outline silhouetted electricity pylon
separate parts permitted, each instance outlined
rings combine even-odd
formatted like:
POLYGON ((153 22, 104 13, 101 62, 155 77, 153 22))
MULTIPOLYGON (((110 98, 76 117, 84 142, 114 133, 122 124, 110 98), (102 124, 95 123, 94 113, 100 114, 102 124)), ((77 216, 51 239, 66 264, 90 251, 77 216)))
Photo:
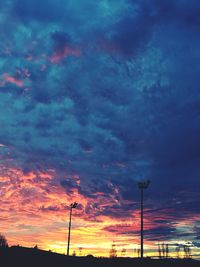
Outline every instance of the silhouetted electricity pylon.
POLYGON ((144 254, 144 248, 143 250, 144 244, 144 236, 143 232, 144 228, 144 220, 143 222, 144 214, 144 195, 143 191, 149 187, 150 183, 150 181, 148 180, 146 181, 144 181, 138 182, 138 186, 140 190, 141 194, 141 258, 143 258, 144 254))
POLYGON ((68 241, 67 252, 67 256, 69 256, 70 242, 70 238, 71 228, 72 214, 72 210, 77 207, 78 203, 77 202, 73 202, 75 203, 70 204, 70 214, 69 221, 68 236, 68 241))

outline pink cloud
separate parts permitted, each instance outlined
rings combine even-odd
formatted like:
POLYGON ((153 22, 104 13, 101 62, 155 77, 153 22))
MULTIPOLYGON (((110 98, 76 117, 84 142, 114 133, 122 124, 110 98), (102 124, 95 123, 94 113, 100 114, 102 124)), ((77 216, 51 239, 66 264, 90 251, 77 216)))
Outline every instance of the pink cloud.
POLYGON ((54 64, 57 64, 61 62, 65 57, 71 56, 80 57, 81 53, 80 49, 67 46, 65 46, 65 48, 61 50, 55 51, 55 52, 50 58, 50 62, 54 64))
POLYGON ((19 80, 12 76, 7 73, 4 73, 3 76, 5 80, 6 81, 12 84, 14 84, 19 87, 21 88, 24 87, 24 82, 20 80, 19 80))

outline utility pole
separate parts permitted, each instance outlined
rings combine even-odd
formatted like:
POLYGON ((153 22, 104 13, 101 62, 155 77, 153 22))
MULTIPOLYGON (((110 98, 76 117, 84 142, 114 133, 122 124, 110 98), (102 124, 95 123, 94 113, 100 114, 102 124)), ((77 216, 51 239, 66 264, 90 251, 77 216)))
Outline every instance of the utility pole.
POLYGON ((77 207, 78 203, 76 202, 72 203, 70 205, 70 212, 69 221, 68 236, 68 241, 67 252, 67 256, 69 256, 70 242, 71 227, 72 215, 72 210, 77 207))
POLYGON ((149 187, 150 183, 150 181, 148 180, 146 181, 138 182, 138 188, 140 189, 141 195, 141 258, 143 258, 144 254, 144 232, 143 234, 144 230, 144 220, 143 222, 144 214, 144 193, 143 191, 149 187))

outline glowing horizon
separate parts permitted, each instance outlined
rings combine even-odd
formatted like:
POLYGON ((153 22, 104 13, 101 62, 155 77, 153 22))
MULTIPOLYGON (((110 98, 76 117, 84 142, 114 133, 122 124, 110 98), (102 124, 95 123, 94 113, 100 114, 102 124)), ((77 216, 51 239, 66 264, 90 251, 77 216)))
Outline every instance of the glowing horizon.
MULTIPOLYGON (((1 230, 8 240, 10 246, 17 245, 28 247, 35 247, 36 245, 41 249, 48 250, 66 255, 69 215, 69 206, 73 201, 77 201, 78 205, 77 209, 73 209, 72 224, 72 230, 70 250, 71 256, 75 250, 76 255, 86 255, 91 254, 95 256, 109 257, 109 251, 114 243, 119 256, 121 256, 123 248, 126 250, 125 257, 135 257, 139 254, 136 250, 140 249, 140 202, 131 204, 138 207, 130 213, 129 217, 118 220, 109 216, 101 215, 97 219, 88 217, 90 215, 83 212, 85 208, 92 199, 80 195, 77 190, 73 190, 70 195, 67 195, 65 189, 59 184, 51 184, 56 172, 52 169, 45 173, 41 172, 34 173, 32 172, 24 174, 20 169, 10 169, 1 179, 2 186, 0 195, 5 197, 2 202, 4 209, 1 210, 1 230), (9 186, 11 179, 14 186, 9 186), (48 189, 50 183, 52 188, 48 189)), ((145 256, 151 256, 158 257, 157 242, 152 242, 147 239, 145 242, 145 256)), ((148 218, 148 210, 146 210, 144 220, 145 226, 145 230, 152 230, 160 225, 153 225, 151 218, 148 218)), ((74 179, 75 183, 80 186, 80 177, 75 174, 74 179)), ((187 227, 188 221, 182 220, 179 227, 187 227)), ((179 243, 182 244, 187 243, 187 240, 172 241, 173 244, 179 243)), ((176 254, 173 248, 169 254, 175 258, 176 254)), ((105 199, 101 205, 105 206, 109 206, 105 199)), ((172 243, 169 241, 164 239, 160 243, 172 243)), ((98 194, 98 196, 105 198, 103 194, 98 194)), ((193 255, 199 251, 194 250, 193 255)), ((192 217, 189 221, 193 221, 192 217)))

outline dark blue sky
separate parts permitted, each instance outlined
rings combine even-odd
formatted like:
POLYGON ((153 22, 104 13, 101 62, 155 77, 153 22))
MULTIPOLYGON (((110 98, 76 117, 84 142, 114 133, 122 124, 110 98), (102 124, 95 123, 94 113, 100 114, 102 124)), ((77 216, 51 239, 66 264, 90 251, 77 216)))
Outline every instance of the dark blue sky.
MULTIPOLYGON (((199 194, 200 182, 200 49, 200 2, 196 0, 102 0, 97 2, 90 0, 2 0, 0 4, 0 143, 1 175, 10 175, 10 170, 17 169, 25 175, 53 171, 50 187, 56 185, 64 188, 68 197, 76 190, 81 197, 91 200, 92 205, 80 206, 81 214, 88 220, 92 218, 98 221, 99 216, 106 216, 116 220, 116 225, 105 228, 108 232, 131 235, 137 234, 137 230, 129 233, 117 226, 117 221, 132 217, 132 212, 138 209, 138 193, 136 180, 151 179, 151 186, 146 194, 148 214, 151 219, 146 235, 150 241, 161 240, 188 240, 198 245, 200 234, 199 219, 200 215, 199 194), (110 205, 101 205, 106 198, 110 205)), ((9 191, 15 189, 16 177, 11 179, 12 189, 8 189, 8 184, 1 183, 9 191)))

